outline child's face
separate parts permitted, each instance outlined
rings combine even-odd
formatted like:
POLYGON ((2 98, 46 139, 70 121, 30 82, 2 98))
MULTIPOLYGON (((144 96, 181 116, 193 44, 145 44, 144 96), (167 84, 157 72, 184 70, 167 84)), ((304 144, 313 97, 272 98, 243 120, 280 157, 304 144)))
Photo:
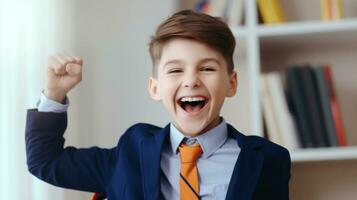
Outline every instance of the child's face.
POLYGON ((172 116, 175 127, 185 134, 193 136, 198 135, 218 125, 220 110, 224 102, 225 97, 230 97, 235 95, 237 87, 237 76, 234 70, 232 74, 228 74, 226 63, 222 55, 217 51, 200 42, 186 39, 175 39, 168 41, 163 48, 157 71, 158 73, 156 78, 150 77, 148 86, 150 94, 154 100, 161 100, 166 108, 172 116))

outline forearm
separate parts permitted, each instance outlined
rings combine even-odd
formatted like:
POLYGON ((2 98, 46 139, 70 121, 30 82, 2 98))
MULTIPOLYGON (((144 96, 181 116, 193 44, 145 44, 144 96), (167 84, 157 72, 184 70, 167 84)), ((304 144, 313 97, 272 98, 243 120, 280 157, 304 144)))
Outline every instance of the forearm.
POLYGON ((63 150, 64 142, 63 134, 66 128, 67 124, 67 113, 45 113, 37 112, 37 108, 32 110, 28 110, 27 117, 25 136, 26 148, 27 159, 27 163, 29 171, 37 177, 45 181, 47 174, 43 171, 54 159, 60 155, 63 150))

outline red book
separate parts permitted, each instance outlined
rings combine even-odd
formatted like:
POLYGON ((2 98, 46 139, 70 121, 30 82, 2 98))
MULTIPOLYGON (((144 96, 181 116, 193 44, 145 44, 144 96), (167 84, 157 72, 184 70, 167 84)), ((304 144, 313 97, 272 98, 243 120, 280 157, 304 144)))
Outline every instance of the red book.
POLYGON ((332 71, 329 65, 323 67, 324 69, 324 74, 326 81, 329 95, 330 99, 330 103, 332 115, 336 131, 338 146, 347 146, 347 142, 344 129, 341 113, 340 107, 338 102, 333 83, 332 75, 332 71))

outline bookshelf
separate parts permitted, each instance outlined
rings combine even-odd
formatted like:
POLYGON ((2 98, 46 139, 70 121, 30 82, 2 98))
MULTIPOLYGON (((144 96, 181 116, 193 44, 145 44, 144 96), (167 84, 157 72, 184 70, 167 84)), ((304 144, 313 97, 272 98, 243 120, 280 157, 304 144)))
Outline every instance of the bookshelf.
POLYGON ((310 148, 294 150, 291 151, 291 160, 294 162, 302 162, 329 161, 350 160, 357 160, 357 147, 351 146, 347 147, 337 147, 315 148, 310 148))
MULTIPOLYGON (((331 65, 333 71, 336 91, 342 112, 342 117, 348 142, 348 147, 334 147, 297 149, 290 151, 292 162, 291 199, 342 199, 354 199, 357 195, 357 176, 351 179, 351 174, 356 174, 357 164, 357 107, 357 81, 356 77, 357 71, 357 9, 357 1, 349 0, 343 1, 344 18, 339 20, 327 22, 320 20, 320 0, 280 0, 283 11, 286 17, 286 22, 280 24, 268 25, 259 23, 256 1, 252 0, 244 0, 244 20, 242 25, 231 26, 232 31, 237 39, 236 62, 239 82, 238 97, 226 101, 222 114, 228 121, 244 133, 263 136, 263 129, 262 112, 260 99, 260 73, 283 70, 289 65, 310 63, 315 65, 327 63, 331 65), (313 184, 310 189, 305 190, 306 185, 313 184), (315 168, 317 165, 321 168, 321 172, 315 168), (349 185, 341 187, 344 182, 349 185)), ((197 1, 189 0, 179 1, 177 7, 181 9, 193 8, 197 1)))
MULTIPOLYGON (((357 19, 343 19, 338 21, 324 22, 320 21, 300 22, 291 22, 286 24, 276 25, 258 25, 257 30, 258 28, 258 35, 261 37, 266 37, 283 36, 292 35, 309 34, 316 33, 320 34, 327 33, 335 33, 335 37, 339 37, 340 32, 346 32, 352 35, 356 33, 357 19)), ((347 39, 355 39, 350 37, 347 39)), ((335 39, 341 39, 337 38, 335 39)))

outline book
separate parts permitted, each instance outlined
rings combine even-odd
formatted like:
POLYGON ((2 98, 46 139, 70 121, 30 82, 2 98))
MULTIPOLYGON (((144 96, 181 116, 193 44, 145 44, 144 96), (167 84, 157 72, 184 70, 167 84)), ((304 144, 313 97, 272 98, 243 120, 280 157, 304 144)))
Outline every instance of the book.
POLYGON ((242 0, 228 0, 226 6, 227 12, 226 10, 227 16, 227 24, 230 26, 237 26, 242 24, 244 13, 244 1, 242 0))
POLYGON ((306 116, 307 120, 310 130, 310 134, 312 134, 310 137, 314 139, 313 144, 314 147, 324 147, 328 146, 324 132, 320 116, 319 103, 317 100, 316 89, 317 88, 314 80, 311 66, 307 65, 308 66, 300 67, 299 70, 301 78, 302 89, 304 98, 304 105, 306 112, 306 116))
POLYGON ((257 1, 259 12, 260 13, 264 23, 267 24, 273 24, 285 22, 285 17, 279 0, 259 0, 257 1))
POLYGON ((347 146, 347 140, 345 134, 342 117, 340 107, 338 102, 336 93, 334 87, 331 68, 329 66, 325 66, 323 67, 324 75, 327 85, 329 98, 333 121, 335 126, 336 133, 338 145, 341 146, 347 146))
POLYGON ((220 17, 225 21, 227 21, 225 15, 226 15, 225 12, 226 0, 210 0, 209 3, 209 7, 208 12, 205 13, 215 17, 220 17))
POLYGON ((331 14, 332 16, 331 11, 331 9, 330 0, 320 0, 321 8, 321 19, 324 21, 328 21, 332 19, 331 14))
POLYGON ((320 0, 321 8, 321 19, 324 21, 338 20, 342 18, 342 4, 341 0, 320 0))
POLYGON ((268 89, 266 78, 265 76, 261 76, 260 78, 261 88, 260 86, 261 92, 260 90, 261 98, 261 102, 263 113, 264 122, 265 122, 267 130, 268 139, 273 142, 280 145, 284 146, 283 142, 278 126, 276 119, 274 115, 273 106, 268 89))
POLYGON ((333 12, 334 10, 333 14, 334 18, 333 19, 337 20, 342 19, 343 16, 342 3, 341 1, 343 0, 334 0, 333 3, 334 7, 333 12))
POLYGON ((313 73, 317 88, 317 92, 320 110, 321 114, 321 118, 326 136, 328 146, 336 146, 338 145, 334 122, 332 117, 332 113, 330 103, 330 98, 329 96, 327 83, 324 76, 324 68, 320 66, 320 67, 313 68, 313 73))
POLYGON ((196 12, 200 12, 207 13, 209 9, 209 0, 199 0, 196 4, 194 8, 194 9, 196 12))
POLYGON ((301 80, 301 76, 299 74, 299 67, 290 67, 286 70, 286 74, 287 96, 289 109, 293 116, 295 120, 297 127, 297 133, 301 146, 305 148, 313 147, 315 143, 315 139, 308 123, 308 119, 306 118, 307 112, 305 106, 303 90, 301 83, 300 85, 301 80))
POLYGON ((283 83, 281 77, 281 75, 277 72, 272 72, 265 75, 265 79, 270 100, 272 105, 273 113, 277 126, 278 132, 282 141, 283 146, 284 146, 290 150, 297 149, 300 145, 296 134, 296 128, 291 114, 289 111, 286 98, 285 96, 283 83))
POLYGON ((195 11, 204 13, 215 17, 219 17, 230 26, 237 26, 241 24, 243 19, 243 0, 201 0, 196 3, 196 4, 194 8, 195 11))

